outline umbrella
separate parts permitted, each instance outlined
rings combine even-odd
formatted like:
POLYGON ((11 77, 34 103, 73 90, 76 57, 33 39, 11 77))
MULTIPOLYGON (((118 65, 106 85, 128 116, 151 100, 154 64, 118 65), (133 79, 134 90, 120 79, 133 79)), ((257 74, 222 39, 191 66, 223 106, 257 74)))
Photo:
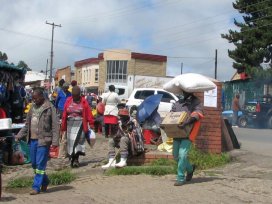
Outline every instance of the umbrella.
POLYGON ((138 121, 140 123, 146 120, 154 111, 159 105, 162 97, 162 94, 155 94, 157 95, 152 95, 146 98, 138 107, 136 117, 138 121))
POLYGON ((174 78, 165 84, 163 86, 164 89, 171 92, 178 94, 182 93, 182 91, 185 91, 190 93, 197 92, 202 92, 214 89, 217 86, 211 81, 213 80, 203 75, 194 73, 187 73, 185 74, 179 75, 174 78))

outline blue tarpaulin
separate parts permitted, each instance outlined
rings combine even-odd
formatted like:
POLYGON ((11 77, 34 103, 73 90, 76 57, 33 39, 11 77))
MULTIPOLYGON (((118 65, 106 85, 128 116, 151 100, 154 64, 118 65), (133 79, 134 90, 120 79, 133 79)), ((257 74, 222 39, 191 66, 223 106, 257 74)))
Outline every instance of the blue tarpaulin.
POLYGON ((8 62, 0 61, 0 70, 14 71, 18 71, 24 73, 26 73, 26 70, 24 68, 20 68, 14 65, 10 64, 6 63, 8 62))

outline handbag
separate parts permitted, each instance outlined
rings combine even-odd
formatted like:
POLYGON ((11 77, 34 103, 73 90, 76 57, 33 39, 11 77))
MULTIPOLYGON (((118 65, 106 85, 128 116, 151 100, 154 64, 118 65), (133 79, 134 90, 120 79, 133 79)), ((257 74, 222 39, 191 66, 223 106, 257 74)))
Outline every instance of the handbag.
POLYGON ((65 158, 67 154, 67 137, 65 132, 62 136, 60 143, 59 150, 58 158, 65 158))
POLYGON ((143 137, 141 133, 140 132, 140 135, 138 131, 134 129, 131 134, 129 134, 131 149, 130 147, 132 155, 135 156, 133 155, 138 155, 144 152, 144 144, 143 137))
POLYGON ((49 150, 49 154, 50 158, 58 158, 59 154, 59 147, 53 146, 51 145, 49 150))

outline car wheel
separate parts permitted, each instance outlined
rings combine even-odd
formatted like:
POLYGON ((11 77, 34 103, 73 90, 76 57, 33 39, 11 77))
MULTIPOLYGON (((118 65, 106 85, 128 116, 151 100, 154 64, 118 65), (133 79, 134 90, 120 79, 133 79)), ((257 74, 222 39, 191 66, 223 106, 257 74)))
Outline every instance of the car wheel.
POLYGON ((238 121, 238 126, 243 128, 247 127, 248 123, 247 118, 243 116, 241 116, 240 118, 239 116, 237 123, 238 121))
POLYGON ((272 129, 272 116, 270 116, 269 120, 268 118, 267 127, 270 129, 272 129))

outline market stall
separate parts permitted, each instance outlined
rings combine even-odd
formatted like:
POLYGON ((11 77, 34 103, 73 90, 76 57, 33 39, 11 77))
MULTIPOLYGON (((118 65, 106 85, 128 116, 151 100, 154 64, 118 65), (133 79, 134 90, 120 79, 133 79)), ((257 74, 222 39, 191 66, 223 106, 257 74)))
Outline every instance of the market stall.
POLYGON ((23 125, 23 120, 24 100, 26 93, 23 84, 24 79, 26 70, 2 61, 0 61, 0 136, 2 143, 0 147, 0 162, 4 162, 10 164, 12 163, 12 147, 13 135, 17 133, 23 125))

